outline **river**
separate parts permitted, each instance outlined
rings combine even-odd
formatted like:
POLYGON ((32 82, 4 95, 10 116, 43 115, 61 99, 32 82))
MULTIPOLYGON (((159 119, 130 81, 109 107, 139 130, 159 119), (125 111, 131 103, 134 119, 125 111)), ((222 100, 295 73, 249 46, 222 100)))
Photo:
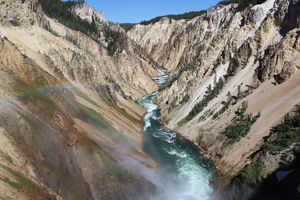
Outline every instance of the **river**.
MULTIPOLYGON (((155 160, 159 165, 159 169, 158 174, 160 185, 162 189, 160 192, 152 197, 153 200, 210 200, 213 190, 210 186, 210 183, 215 179, 215 173, 210 163, 202 158, 201 154, 197 148, 192 144, 184 139, 179 135, 162 127, 157 119, 160 115, 160 111, 158 107, 153 101, 159 92, 155 92, 144 97, 138 100, 138 103, 144 107, 147 111, 143 122, 144 126, 143 137, 143 150, 155 160)), ((164 85, 170 73, 164 69, 165 75, 152 79, 157 82, 160 87, 164 85)))

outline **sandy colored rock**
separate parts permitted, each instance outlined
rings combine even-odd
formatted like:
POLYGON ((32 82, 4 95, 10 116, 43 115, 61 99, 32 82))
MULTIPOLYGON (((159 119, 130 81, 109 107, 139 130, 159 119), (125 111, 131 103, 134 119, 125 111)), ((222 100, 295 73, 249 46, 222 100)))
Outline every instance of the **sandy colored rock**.
POLYGON ((196 142, 200 131, 204 138, 204 143, 207 147, 206 155, 217 163, 217 168, 225 174, 235 165, 236 172, 251 161, 248 157, 263 144, 263 137, 267 136, 271 127, 279 123, 286 114, 292 111, 295 106, 300 103, 299 98, 298 76, 299 72, 300 55, 298 18, 294 14, 294 9, 299 6, 299 1, 291 1, 267 0, 266 2, 246 9, 240 12, 233 12, 234 5, 218 5, 209 9, 202 15, 190 20, 182 20, 176 21, 165 18, 156 23, 148 25, 137 25, 129 31, 128 35, 143 47, 160 64, 173 72, 169 78, 170 86, 160 92, 156 100, 161 109, 161 119, 165 126, 178 132, 190 140, 196 142), (235 116, 235 112, 241 105, 243 101, 247 101, 249 106, 247 111, 255 115, 260 111, 262 115, 245 138, 227 148, 220 150, 225 137, 221 134, 235 116), (209 102, 207 106, 191 120, 179 126, 180 122, 186 117, 197 103, 203 99, 209 85, 213 88, 220 77, 225 81, 225 85, 221 92, 209 102), (213 115, 221 110, 229 95, 235 98, 238 96, 238 87, 242 92, 251 91, 248 95, 230 107, 214 120, 213 115), (228 70, 235 62, 237 63, 236 69, 229 78, 228 70), (189 101, 181 103, 185 96, 189 96, 189 101), (262 102, 265 106, 259 106, 262 102))

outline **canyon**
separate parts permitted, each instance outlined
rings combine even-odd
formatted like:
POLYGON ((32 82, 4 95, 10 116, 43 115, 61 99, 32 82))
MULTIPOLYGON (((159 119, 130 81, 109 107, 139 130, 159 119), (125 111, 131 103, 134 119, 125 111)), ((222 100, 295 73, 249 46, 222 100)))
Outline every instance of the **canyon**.
MULTIPOLYGON (((53 15, 44 6, 48 0, 0 0, 0 147, 0 199, 150 199, 161 190, 153 180, 162 165, 150 152, 145 150, 147 123, 159 123, 166 129, 156 128, 163 134, 185 138, 186 146, 196 148, 199 155, 202 174, 210 174, 206 162, 213 164, 219 178, 203 192, 215 190, 215 199, 241 199, 234 190, 228 194, 224 193, 234 187, 238 192, 247 184, 247 190, 242 198, 247 199, 263 179, 276 172, 282 164, 289 165, 296 160, 299 149, 299 124, 292 129, 296 134, 283 149, 273 151, 269 147, 276 137, 272 130, 291 116, 298 120, 300 97, 300 2, 296 0, 267 0, 260 4, 250 5, 238 12, 238 3, 220 3, 191 19, 174 19, 165 16, 155 23, 135 25, 126 31, 119 25, 106 21, 104 15, 84 3, 78 3, 67 11, 81 19, 76 26, 53 15), (150 96, 158 107, 153 110, 144 106, 150 96), (83 32, 80 26, 86 27, 89 31, 83 32), (160 111, 160 115, 147 113, 160 111)), ((209 182, 215 180, 208 175, 209 182)), ((191 200, 198 198, 190 195, 191 200)))
POLYGON ((269 0, 261 4, 250 7, 240 12, 234 12, 235 4, 221 5, 208 9, 206 13, 189 21, 164 18, 155 24, 147 25, 137 25, 127 33, 132 38, 138 43, 161 65, 173 72, 170 78, 168 88, 163 89, 158 96, 157 101, 162 112, 161 119, 167 128, 178 132, 190 140, 196 142, 199 135, 202 139, 203 150, 207 151, 207 156, 215 162, 218 169, 225 175, 233 167, 232 172, 236 172, 250 162, 249 156, 261 147, 264 137, 268 136, 271 128, 279 123, 287 113, 291 112, 299 102, 299 62, 299 12, 295 11, 299 8, 299 1, 283 1, 269 0), (247 112, 255 115, 260 112, 260 118, 254 123, 246 137, 231 145, 223 146, 225 138, 221 133, 235 116, 235 112, 245 101, 248 102, 247 112), (221 91, 192 119, 185 123, 181 123, 197 103, 202 100, 207 93, 208 86, 214 89, 220 79, 224 79, 224 85, 221 91), (235 103, 218 116, 213 117, 224 105, 230 96, 235 98, 235 103))

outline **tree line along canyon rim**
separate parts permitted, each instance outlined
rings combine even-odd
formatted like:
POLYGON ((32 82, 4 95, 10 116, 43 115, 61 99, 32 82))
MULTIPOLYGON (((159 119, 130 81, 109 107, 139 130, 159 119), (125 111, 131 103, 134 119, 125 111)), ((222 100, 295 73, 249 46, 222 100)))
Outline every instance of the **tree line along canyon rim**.
POLYGON ((299 153, 300 149, 300 4, 299 0, 225 0, 206 10, 189 12, 184 14, 160 16, 137 24, 120 24, 107 21, 103 15, 83 1, 39 0, 0 0, 0 199, 33 200, 100 200, 245 200, 289 200, 300 199, 299 153))

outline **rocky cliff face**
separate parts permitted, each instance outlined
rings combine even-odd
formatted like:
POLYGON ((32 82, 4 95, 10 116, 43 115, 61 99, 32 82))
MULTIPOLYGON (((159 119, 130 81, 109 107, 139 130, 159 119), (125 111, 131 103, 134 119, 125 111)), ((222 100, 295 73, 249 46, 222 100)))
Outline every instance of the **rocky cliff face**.
POLYGON ((66 27, 57 20, 46 15, 39 0, 0 0, 0 193, 0 198, 15 199, 147 199, 156 188, 141 176, 130 171, 130 167, 122 165, 125 158, 133 159, 144 166, 155 167, 155 163, 141 150, 141 119, 145 112, 134 100, 159 89, 151 78, 162 74, 158 66, 163 66, 171 71, 167 86, 159 93, 157 101, 162 111, 161 121, 169 128, 175 130, 199 146, 207 156, 214 161, 221 174, 244 176, 249 179, 248 172, 252 174, 262 170, 266 175, 275 170, 282 161, 282 155, 295 151, 298 144, 295 140, 284 149, 272 154, 268 150, 262 154, 262 145, 268 140, 273 142, 277 138, 270 132, 271 128, 280 123, 287 113, 291 113, 300 102, 299 15, 300 4, 298 0, 268 0, 261 4, 249 7, 236 13, 236 4, 218 5, 210 9, 204 14, 191 20, 171 20, 165 17, 156 23, 148 25, 137 25, 127 33, 118 25, 107 22, 102 14, 84 4, 80 4, 70 9, 73 13, 96 28, 96 34, 83 33, 66 27))
POLYGON ((104 15, 103 11, 100 13, 98 12, 93 8, 87 5, 87 3, 86 2, 81 5, 76 6, 73 11, 76 15, 85 20, 89 22, 90 23, 94 22, 92 21, 94 20, 98 22, 104 22, 106 21, 104 15))
MULTIPOLYGON (((154 24, 146 25, 137 25, 128 32, 129 36, 143 47, 159 64, 172 71, 169 81, 169 87, 165 88, 158 96, 157 101, 162 110, 161 120, 169 128, 177 131, 184 136, 198 144, 215 163, 222 174, 233 174, 253 161, 252 153, 260 149, 265 137, 269 136, 271 128, 280 122, 286 113, 291 112, 300 101, 299 46, 299 11, 299 0, 267 0, 265 3, 249 7, 240 12, 235 12, 236 4, 221 5, 208 9, 206 13, 191 20, 182 20, 176 21, 165 18, 154 24), (232 124, 241 123, 239 108, 242 108, 243 101, 245 112, 257 117, 250 126, 245 135, 240 135, 233 140, 224 133, 225 128, 232 124)), ((241 129, 238 134, 244 133, 241 129)))
POLYGON ((92 38, 80 32, 68 28, 61 24, 57 20, 49 18, 43 11, 39 1, 29 1, 0 0, 0 74, 1 78, 0 97, 0 144, 0 197, 7 199, 147 199, 149 194, 155 189, 151 183, 135 173, 131 172, 129 167, 120 164, 126 158, 133 159, 145 166, 155 167, 155 163, 141 150, 142 139, 141 135, 142 127, 141 121, 145 111, 134 101, 144 95, 157 90, 157 85, 152 81, 152 77, 162 73, 157 69, 157 64, 135 43, 120 33, 117 38, 120 43, 113 55, 108 54, 107 46, 108 42, 105 37, 104 28, 117 30, 119 26, 109 24, 96 11, 85 13, 91 9, 85 6, 76 8, 74 12, 84 19, 87 17, 102 18, 96 22, 100 33, 98 38, 92 38))

